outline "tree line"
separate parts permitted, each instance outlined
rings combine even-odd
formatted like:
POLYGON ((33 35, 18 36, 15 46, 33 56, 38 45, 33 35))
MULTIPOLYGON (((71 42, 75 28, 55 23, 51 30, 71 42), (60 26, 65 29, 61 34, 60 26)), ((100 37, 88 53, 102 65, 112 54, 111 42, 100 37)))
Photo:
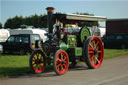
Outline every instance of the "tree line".
POLYGON ((0 21, 0 30, 2 27, 2 23, 0 21))
MULTIPOLYGON (((20 25, 34 26, 36 28, 47 28, 47 22, 41 19, 44 17, 46 17, 46 14, 40 15, 35 14, 35 15, 23 17, 24 16, 17 16, 10 18, 8 18, 4 25, 5 30, 7 28, 14 29, 19 28, 22 26, 20 25)), ((83 25, 90 26, 95 26, 93 25, 98 26, 99 25, 98 22, 90 22, 92 23, 88 22, 84 22, 83 25)), ((76 12, 75 14, 89 15, 94 16, 94 14, 84 13, 80 13, 76 12)), ((0 28, 2 28, 2 24, 0 22, 0 28)))
POLYGON ((25 17, 21 16, 16 16, 12 18, 7 19, 7 20, 4 25, 4 28, 8 28, 13 29, 19 28, 22 26, 20 25, 34 26, 36 28, 46 28, 47 27, 46 23, 48 22, 43 22, 42 19, 42 17, 46 15, 40 15, 35 14, 35 15, 25 17))

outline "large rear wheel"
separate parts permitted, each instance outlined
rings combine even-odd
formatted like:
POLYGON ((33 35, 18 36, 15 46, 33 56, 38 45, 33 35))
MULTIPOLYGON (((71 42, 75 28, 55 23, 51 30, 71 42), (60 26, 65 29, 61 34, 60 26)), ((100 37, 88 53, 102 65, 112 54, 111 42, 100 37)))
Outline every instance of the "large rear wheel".
POLYGON ((62 50, 58 50, 55 55, 54 58, 54 59, 53 63, 56 74, 59 75, 63 74, 68 70, 69 64, 69 60, 68 56, 66 52, 62 50))
POLYGON ((34 73, 39 73, 43 72, 46 66, 46 57, 44 53, 40 50, 35 50, 30 57, 29 63, 30 65, 30 67, 34 73))
POLYGON ((100 38, 96 37, 90 37, 84 42, 83 53, 84 58, 85 56, 85 61, 89 68, 98 68, 102 63, 104 56, 104 49, 103 44, 100 38))

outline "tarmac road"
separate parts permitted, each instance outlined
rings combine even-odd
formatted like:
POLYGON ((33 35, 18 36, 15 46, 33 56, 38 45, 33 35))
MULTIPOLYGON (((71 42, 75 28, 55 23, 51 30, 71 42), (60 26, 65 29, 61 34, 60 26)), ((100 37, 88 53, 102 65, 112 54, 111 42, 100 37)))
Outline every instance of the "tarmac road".
POLYGON ((0 85, 128 85, 128 56, 121 56, 116 58, 108 59, 104 60, 102 66, 100 68, 96 69, 88 69, 86 65, 85 66, 81 66, 79 65, 74 69, 69 69, 69 71, 65 74, 60 76, 56 76, 54 72, 48 72, 40 74, 31 74, 22 76, 15 78, 10 78, 0 79, 0 85))

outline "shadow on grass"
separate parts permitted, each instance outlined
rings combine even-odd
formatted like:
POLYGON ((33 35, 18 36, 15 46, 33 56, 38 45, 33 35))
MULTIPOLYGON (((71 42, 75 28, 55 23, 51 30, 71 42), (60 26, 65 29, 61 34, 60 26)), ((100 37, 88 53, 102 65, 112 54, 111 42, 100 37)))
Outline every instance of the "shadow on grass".
POLYGON ((27 67, 18 68, 17 66, 17 68, 9 67, 0 67, 0 77, 14 77, 23 75, 25 72, 26 74, 31 72, 29 68, 27 67))
POLYGON ((3 53, 5 54, 1 54, 1 56, 30 56, 30 54, 29 53, 22 55, 15 53, 3 53))
MULTIPOLYGON (((18 68, 4 67, 0 67, 0 77, 4 78, 8 77, 6 78, 22 78, 20 77, 26 78, 41 77, 52 77, 57 76, 55 72, 54 71, 53 66, 47 66, 44 72, 40 74, 38 74, 32 73, 32 72, 29 67, 24 67, 20 68, 16 67, 18 68)), ((84 70, 89 70, 87 66, 83 65, 78 65, 73 68, 69 68, 68 72, 69 71, 73 71, 84 70)))

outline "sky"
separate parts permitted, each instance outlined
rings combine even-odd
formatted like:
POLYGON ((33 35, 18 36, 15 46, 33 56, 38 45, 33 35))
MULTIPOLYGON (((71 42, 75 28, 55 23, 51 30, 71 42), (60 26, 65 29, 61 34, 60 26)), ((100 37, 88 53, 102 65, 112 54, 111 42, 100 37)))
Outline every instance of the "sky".
POLYGON ((45 9, 45 8, 50 6, 55 8, 55 12, 69 13, 82 12, 87 12, 95 15, 96 16, 106 16, 108 19, 113 18, 128 18, 128 0, 0 0, 0 23, 1 21, 3 25, 4 24, 8 18, 13 17, 17 15, 18 16, 22 15, 23 16, 30 16, 36 14, 40 15, 41 14, 47 13, 45 9))

